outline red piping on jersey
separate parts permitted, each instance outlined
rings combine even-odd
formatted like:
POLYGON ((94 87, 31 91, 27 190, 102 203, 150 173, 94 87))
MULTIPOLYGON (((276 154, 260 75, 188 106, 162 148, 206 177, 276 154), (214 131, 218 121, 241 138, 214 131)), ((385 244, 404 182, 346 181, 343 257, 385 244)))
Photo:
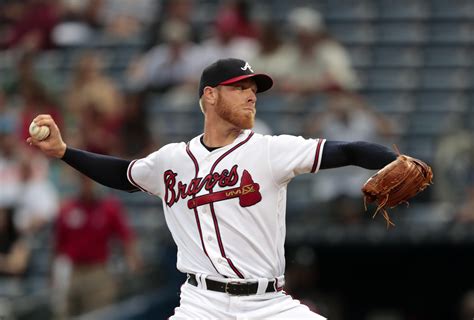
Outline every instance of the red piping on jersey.
POLYGON ((217 218, 215 212, 213 203, 211 203, 210 206, 212 216, 214 223, 217 238, 222 257, 226 259, 229 265, 237 276, 242 279, 244 279, 244 277, 240 271, 236 268, 231 260, 227 257, 226 256, 224 248, 220 234, 217 218))
POLYGON ((133 166, 136 162, 138 160, 133 160, 130 164, 127 170, 127 175, 128 179, 133 185, 141 190, 141 191, 146 192, 150 194, 152 194, 152 193, 148 191, 144 188, 139 185, 133 178, 131 174, 131 170, 133 166))
MULTIPOLYGON (((209 256, 205 247, 204 241, 203 239, 201 227, 198 213, 197 208, 194 208, 194 213, 197 226, 202 246, 202 248, 205 254, 208 258, 215 270, 220 274, 220 273, 213 263, 211 258, 209 256)), ((199 170, 199 166, 197 161, 196 159, 190 150, 189 146, 189 142, 186 146, 186 151, 189 156, 191 159, 195 167, 195 178, 197 178, 199 170)), ((191 196, 194 200, 195 196, 195 195, 191 196)))
POLYGON ((318 141, 315 154, 315 158, 311 171, 311 173, 314 173, 316 171, 319 160, 320 149, 322 144, 323 139, 318 139, 318 141))
MULTIPOLYGON (((225 251, 220 234, 217 217, 215 213, 214 207, 213 203, 210 203, 211 212, 213 219, 219 246, 221 253, 222 257, 226 259, 229 265, 239 278, 244 278, 243 274, 236 268, 231 260, 226 256, 225 251)), ((222 155, 215 161, 210 170, 210 175, 214 171, 217 164, 229 154, 250 140, 254 133, 255 132, 251 132, 247 138, 236 145, 222 155)), ((214 192, 211 188, 209 191, 210 194, 214 192)))

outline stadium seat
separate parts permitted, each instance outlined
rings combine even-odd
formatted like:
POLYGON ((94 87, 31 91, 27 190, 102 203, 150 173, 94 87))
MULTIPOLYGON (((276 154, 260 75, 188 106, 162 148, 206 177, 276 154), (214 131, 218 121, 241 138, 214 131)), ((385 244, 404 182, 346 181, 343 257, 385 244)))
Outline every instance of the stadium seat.
POLYGON ((399 146, 401 153, 408 154, 413 157, 423 159, 429 163, 433 156, 436 148, 436 141, 432 135, 419 135, 413 134, 404 137, 404 144, 399 146))
POLYGON ((377 0, 378 8, 378 12, 379 18, 388 19, 423 19, 429 17, 430 11, 429 5, 426 1, 422 0, 399 0, 395 1, 391 0, 377 0))
POLYGON ((415 100, 413 94, 407 91, 377 91, 373 92, 364 94, 367 98, 370 105, 377 110, 386 113, 396 113, 405 114, 410 112, 414 110, 415 106, 415 100))
POLYGON ((430 91, 422 91, 417 94, 416 100, 417 110, 424 111, 434 111, 432 112, 441 111, 450 111, 455 112, 468 110, 468 99, 467 95, 461 92, 455 91, 438 91, 434 92, 430 91))
POLYGON ((346 19, 351 20, 365 20, 373 18, 376 16, 376 8, 372 1, 364 0, 332 0, 326 2, 325 10, 324 14, 327 19, 333 19, 342 20, 346 19))
POLYGON ((423 49, 423 60, 425 66, 439 66, 462 67, 468 67, 473 65, 473 51, 466 46, 454 45, 456 46, 448 46, 445 45, 441 46, 429 46, 423 49))
POLYGON ((470 82, 469 75, 467 70, 462 68, 425 68, 421 73, 420 86, 425 89, 466 89, 470 86, 470 82))
POLYGON ((444 0, 431 0, 431 10, 433 18, 474 18, 474 2, 471 0, 457 0, 453 2, 444 0))
POLYGON ((422 65, 422 54, 420 50, 415 46, 383 46, 379 47, 374 47, 374 66, 387 66, 410 67, 414 67, 422 65))
POLYGON ((368 85, 373 89, 415 89, 418 85, 419 79, 418 74, 416 70, 411 68, 372 68, 368 70, 368 85))
POLYGON ((384 21, 379 23, 376 27, 377 33, 377 43, 384 43, 411 44, 420 44, 426 41, 427 37, 427 29, 423 23, 419 21, 411 21, 407 22, 403 21, 388 22, 384 21))
POLYGON ((429 39, 432 43, 455 44, 462 43, 466 44, 473 43, 474 39, 474 33, 472 23, 467 21, 457 22, 449 22, 435 22, 430 24, 429 39))
POLYGON ((352 46, 347 46, 347 49, 349 53, 352 65, 355 67, 365 67, 369 66, 373 64, 373 56, 372 51, 370 46, 360 45, 354 45, 352 46))
POLYGON ((423 135, 430 136, 434 137, 442 133, 445 129, 445 125, 450 112, 438 112, 428 111, 426 112, 414 112, 410 118, 409 133, 419 135, 423 135))
POLYGON ((331 22, 333 23, 328 23, 328 28, 333 35, 340 41, 341 41, 345 44, 372 44, 375 40, 375 34, 374 27, 371 23, 367 22, 339 22, 335 23, 331 22))

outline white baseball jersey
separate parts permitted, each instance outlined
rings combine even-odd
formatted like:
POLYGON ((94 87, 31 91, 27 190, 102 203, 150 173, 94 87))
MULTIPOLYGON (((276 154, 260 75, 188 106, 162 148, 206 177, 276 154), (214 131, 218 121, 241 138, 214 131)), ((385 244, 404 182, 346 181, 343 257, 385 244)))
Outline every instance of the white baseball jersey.
POLYGON ((201 135, 194 138, 188 143, 174 143, 166 145, 145 158, 133 161, 128 168, 128 179, 134 185, 144 191, 162 198, 166 222, 178 247, 177 267, 181 272, 203 274, 218 277, 250 279, 265 278, 269 279, 281 277, 285 270, 284 247, 287 185, 294 176, 304 173, 317 172, 319 168, 325 139, 306 139, 289 135, 273 136, 264 136, 244 129, 233 143, 210 152, 200 142, 201 135))

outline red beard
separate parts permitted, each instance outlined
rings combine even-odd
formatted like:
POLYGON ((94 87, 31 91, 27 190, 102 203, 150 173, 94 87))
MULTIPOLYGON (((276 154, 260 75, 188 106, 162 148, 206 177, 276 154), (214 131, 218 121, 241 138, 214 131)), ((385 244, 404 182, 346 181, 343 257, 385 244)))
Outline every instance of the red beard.
POLYGON ((241 129, 250 129, 254 127, 255 113, 243 109, 243 106, 233 106, 224 99, 219 96, 217 102, 216 113, 223 119, 235 126, 241 129))

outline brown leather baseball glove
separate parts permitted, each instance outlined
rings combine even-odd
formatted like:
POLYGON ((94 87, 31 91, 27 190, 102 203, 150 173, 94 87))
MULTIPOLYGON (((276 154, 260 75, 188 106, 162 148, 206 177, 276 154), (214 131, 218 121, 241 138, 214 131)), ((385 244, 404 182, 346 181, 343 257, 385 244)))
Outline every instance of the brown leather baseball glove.
POLYGON ((391 220, 386 209, 395 207, 401 203, 406 203, 408 206, 408 200, 424 189, 432 183, 433 174, 430 166, 420 160, 404 155, 400 155, 397 149, 399 155, 396 160, 390 163, 380 170, 367 180, 362 189, 364 196, 364 204, 367 211, 367 203, 377 202, 377 208, 373 217, 381 210, 387 222, 387 229, 390 225, 395 226, 391 220))

